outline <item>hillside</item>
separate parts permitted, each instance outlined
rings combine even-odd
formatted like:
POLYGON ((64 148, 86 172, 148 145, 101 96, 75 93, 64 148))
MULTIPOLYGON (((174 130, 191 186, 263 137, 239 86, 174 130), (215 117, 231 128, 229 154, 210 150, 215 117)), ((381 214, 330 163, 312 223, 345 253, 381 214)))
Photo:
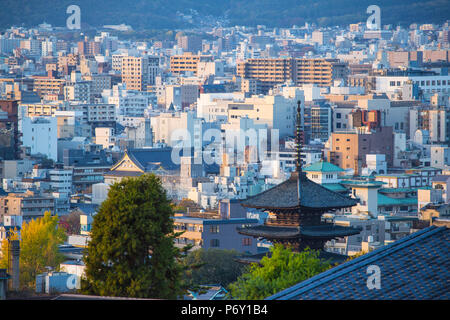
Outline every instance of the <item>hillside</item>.
POLYGON ((145 0, 13 0, 0 0, 0 28, 2 29, 15 25, 33 26, 45 21, 55 26, 65 26, 67 17, 66 8, 72 4, 80 5, 82 24, 92 26, 101 26, 107 24, 119 24, 124 23, 132 26, 135 30, 144 29, 161 29, 188 28, 216 24, 216 20, 223 26, 243 25, 252 26, 262 24, 272 27, 288 27, 294 25, 302 25, 306 22, 314 22, 321 26, 334 25, 343 25, 367 20, 366 8, 372 4, 380 5, 382 24, 389 24, 406 26, 414 22, 421 23, 442 23, 450 18, 450 2, 446 0, 320 0, 313 1, 303 0, 145 0))

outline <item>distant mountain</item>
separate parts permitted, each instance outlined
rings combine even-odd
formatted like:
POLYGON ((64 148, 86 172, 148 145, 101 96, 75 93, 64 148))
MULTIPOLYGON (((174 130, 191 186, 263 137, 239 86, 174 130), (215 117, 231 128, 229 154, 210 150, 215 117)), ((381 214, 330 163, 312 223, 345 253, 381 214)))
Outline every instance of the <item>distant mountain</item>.
POLYGON ((145 29, 167 29, 186 28, 211 25, 218 23, 223 26, 245 25, 254 26, 261 24, 272 27, 289 27, 293 25, 302 25, 306 22, 315 23, 322 26, 339 25, 346 25, 350 23, 365 22, 368 17, 366 10, 369 5, 375 4, 381 8, 381 25, 390 24, 407 26, 412 23, 443 23, 450 18, 450 1, 446 0, 319 0, 312 1, 304 0, 0 0, 0 28, 4 29, 13 25, 36 26, 44 21, 55 26, 65 26, 68 15, 65 11, 69 5, 76 4, 81 8, 81 17, 82 25, 99 26, 124 23, 132 26, 134 30, 145 29))

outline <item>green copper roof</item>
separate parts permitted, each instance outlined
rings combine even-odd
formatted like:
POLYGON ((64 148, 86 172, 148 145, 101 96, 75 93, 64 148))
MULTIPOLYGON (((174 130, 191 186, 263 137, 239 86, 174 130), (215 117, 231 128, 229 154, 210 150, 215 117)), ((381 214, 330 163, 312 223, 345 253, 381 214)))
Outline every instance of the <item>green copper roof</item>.
POLYGON ((342 185, 338 183, 323 183, 322 186, 332 191, 337 192, 341 192, 349 190, 342 185))
POLYGON ((383 188, 378 190, 380 191, 378 192, 385 193, 405 193, 417 192, 417 188, 383 188))
POLYGON ((310 172, 340 172, 344 171, 344 170, 337 166, 328 162, 320 161, 319 161, 304 168, 303 171, 310 172))
POLYGON ((378 206, 402 205, 412 205, 416 204, 417 206, 417 197, 397 198, 392 198, 380 193, 378 193, 378 206))

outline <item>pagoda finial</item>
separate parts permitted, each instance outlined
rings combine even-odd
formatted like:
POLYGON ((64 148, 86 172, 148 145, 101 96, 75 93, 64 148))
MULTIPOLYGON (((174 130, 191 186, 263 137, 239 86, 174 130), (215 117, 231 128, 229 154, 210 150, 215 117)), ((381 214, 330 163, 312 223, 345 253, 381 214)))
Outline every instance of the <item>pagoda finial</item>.
POLYGON ((303 138, 302 134, 303 128, 302 129, 301 110, 301 102, 302 101, 298 100, 297 104, 297 108, 296 129, 296 150, 297 154, 296 165, 296 170, 300 177, 302 170, 302 163, 301 152, 303 144, 303 138))

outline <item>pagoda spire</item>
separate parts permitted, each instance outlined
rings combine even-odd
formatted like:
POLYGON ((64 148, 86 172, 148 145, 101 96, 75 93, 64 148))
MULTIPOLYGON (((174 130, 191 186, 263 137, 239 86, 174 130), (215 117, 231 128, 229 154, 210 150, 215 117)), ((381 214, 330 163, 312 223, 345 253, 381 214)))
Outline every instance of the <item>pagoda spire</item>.
POLYGON ((298 100, 297 105, 296 127, 295 137, 296 141, 296 170, 299 176, 301 176, 302 172, 302 160, 301 155, 303 144, 303 128, 301 116, 302 116, 301 107, 301 102, 302 101, 298 100))

